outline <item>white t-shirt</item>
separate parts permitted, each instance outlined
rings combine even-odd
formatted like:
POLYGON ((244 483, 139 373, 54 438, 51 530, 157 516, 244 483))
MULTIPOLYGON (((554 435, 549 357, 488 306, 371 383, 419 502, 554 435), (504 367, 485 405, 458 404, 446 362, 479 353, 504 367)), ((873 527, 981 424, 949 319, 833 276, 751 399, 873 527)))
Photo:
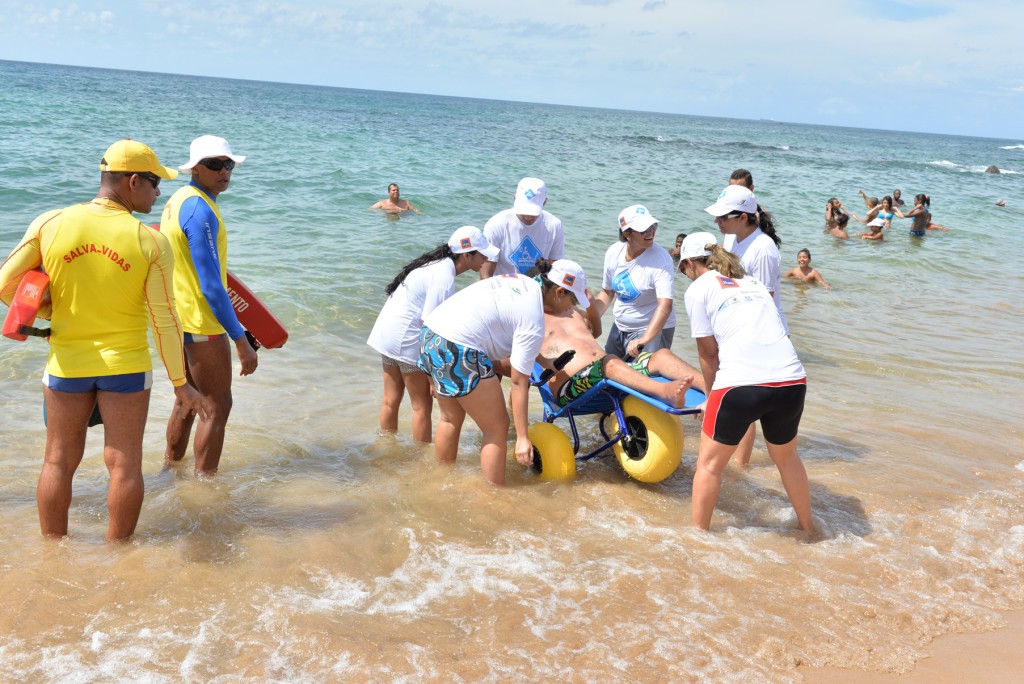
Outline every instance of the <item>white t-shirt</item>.
POLYGON ((413 270, 388 298, 379 314, 366 343, 385 356, 410 364, 416 365, 419 355, 419 337, 424 318, 455 292, 455 265, 451 258, 444 258, 413 270))
POLYGON ((724 235, 723 248, 737 256, 747 274, 761 281, 772 294, 784 329, 789 333, 788 323, 781 302, 781 255, 774 241, 757 227, 745 240, 737 241, 737 235, 724 235))
POLYGON ((690 321, 692 337, 697 338, 714 336, 718 344, 720 365, 712 389, 787 381, 806 377, 806 373, 782 324, 771 296, 763 284, 751 277, 728 279, 712 269, 699 277, 687 289, 684 299, 690 321))
POLYGON ((447 340, 485 353, 493 360, 509 358, 512 367, 527 375, 532 372, 535 360, 540 352, 545 329, 541 286, 531 278, 517 274, 489 278, 472 284, 446 300, 424 319, 424 325, 447 340))
MULTIPOLYGON (((664 248, 655 244, 631 261, 626 260, 627 242, 617 242, 608 248, 605 255, 602 289, 614 291, 613 315, 616 327, 622 331, 631 331, 645 330, 653 317, 660 298, 672 300, 674 283, 674 261, 664 248)), ((674 309, 669 315, 663 327, 668 330, 676 325, 674 309)))
POLYGON ((550 213, 543 210, 532 225, 528 226, 520 221, 512 209, 507 209, 493 216, 485 225, 483 231, 489 242, 501 250, 496 260, 495 276, 517 273, 524 273, 534 266, 537 259, 541 258, 557 260, 565 257, 564 231, 562 222, 550 213))

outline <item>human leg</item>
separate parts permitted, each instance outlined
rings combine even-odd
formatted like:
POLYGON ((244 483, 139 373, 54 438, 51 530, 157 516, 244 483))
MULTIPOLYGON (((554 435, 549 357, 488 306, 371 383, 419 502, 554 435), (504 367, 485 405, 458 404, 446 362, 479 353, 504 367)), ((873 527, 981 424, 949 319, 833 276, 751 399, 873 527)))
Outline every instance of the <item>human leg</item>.
POLYGON ((66 536, 68 527, 68 516, 72 495, 72 482, 74 474, 83 457, 88 420, 96 403, 96 391, 73 393, 56 391, 44 386, 44 399, 47 416, 47 434, 43 465, 37 486, 37 505, 42 536, 57 538, 66 536))
POLYGON ((435 455, 439 461, 452 464, 456 461, 459 439, 466 413, 458 399, 439 395, 437 396, 440 413, 440 417, 436 432, 435 447, 435 455))
POLYGON ((663 382, 652 378, 636 370, 620 359, 609 355, 605 359, 604 373, 606 378, 613 380, 650 396, 658 398, 671 406, 680 407, 684 406, 686 390, 692 385, 693 377, 663 382))
MULTIPOLYGON (((180 462, 184 457, 190 441, 191 433, 196 416, 193 412, 184 407, 179 401, 175 400, 170 414, 165 432, 166 445, 165 450, 165 467, 180 462)), ((187 350, 185 367, 187 383, 193 387, 196 386, 187 362, 187 350)))
POLYGON ((231 382, 231 357, 229 341, 226 335, 220 335, 201 342, 196 342, 185 347, 187 363, 196 389, 211 402, 213 409, 207 421, 201 421, 196 431, 194 442, 195 472, 209 475, 216 474, 222 453, 226 425, 232 407, 231 382))
POLYGON ((396 365, 382 362, 383 376, 383 394, 379 418, 379 424, 382 431, 393 433, 397 431, 399 409, 406 387, 400 368, 396 365))
POLYGON ((689 377, 693 378, 692 385, 701 391, 705 391, 702 371, 688 364, 668 349, 660 349, 652 354, 647 364, 650 374, 657 375, 675 380, 679 380, 689 377))
POLYGON ((432 411, 433 401, 430 388, 430 378, 424 373, 419 370, 403 374, 403 381, 408 391, 413 410, 412 421, 412 433, 415 440, 420 442, 429 443, 432 438, 432 411))
POLYGON ((744 467, 748 466, 752 455, 752 451, 756 435, 755 423, 751 423, 739 444, 736 448, 734 453, 737 465, 744 467))
POLYGON ((484 477, 488 482, 500 486, 504 485, 507 455, 507 444, 510 422, 500 382, 497 377, 482 379, 474 390, 457 401, 476 423, 482 432, 481 465, 484 477))
POLYGON ((811 510, 811 505, 808 476, 797 451, 797 439, 795 436, 790 442, 780 445, 765 441, 770 456, 778 469, 785 489, 797 516, 799 527, 808 532, 813 532, 814 528, 811 510))
POLYGON ((697 463, 693 481, 692 504, 692 525, 704 530, 709 529, 714 508, 718 498, 721 484, 721 475, 735 447, 718 442, 702 431, 697 463))
POLYGON ((150 389, 139 392, 125 393, 99 391, 98 396, 100 410, 104 418, 104 461, 110 475, 107 502, 109 516, 107 540, 126 539, 132 535, 138 522, 144 495, 144 483, 141 469, 143 436, 149 407, 150 389))

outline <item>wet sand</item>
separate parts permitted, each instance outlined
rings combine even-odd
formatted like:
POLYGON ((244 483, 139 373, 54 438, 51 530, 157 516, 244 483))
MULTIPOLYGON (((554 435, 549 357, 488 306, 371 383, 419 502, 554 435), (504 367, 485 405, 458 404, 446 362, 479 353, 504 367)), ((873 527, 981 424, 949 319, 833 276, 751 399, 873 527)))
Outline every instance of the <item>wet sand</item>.
POLYGON ((1024 640, 1024 610, 1003 613, 1007 625, 1002 628, 986 633, 968 634, 948 634, 933 641, 927 649, 931 656, 918 661, 909 673, 883 673, 852 669, 830 668, 803 668, 804 681, 810 684, 889 684, 897 682, 908 684, 959 684, 963 682, 986 683, 1018 682, 1024 680, 1024 656, 1019 649, 1024 640))

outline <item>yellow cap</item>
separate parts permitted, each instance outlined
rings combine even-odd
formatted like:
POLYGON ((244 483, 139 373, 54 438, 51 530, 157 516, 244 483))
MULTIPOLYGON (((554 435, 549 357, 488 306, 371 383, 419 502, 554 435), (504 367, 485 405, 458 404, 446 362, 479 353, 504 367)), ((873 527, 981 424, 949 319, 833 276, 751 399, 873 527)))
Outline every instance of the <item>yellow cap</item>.
POLYGON ((120 172, 150 172, 164 179, 171 180, 175 179, 178 174, 177 170, 161 165, 154 151, 142 143, 126 138, 111 145, 104 154, 99 167, 101 171, 120 172))

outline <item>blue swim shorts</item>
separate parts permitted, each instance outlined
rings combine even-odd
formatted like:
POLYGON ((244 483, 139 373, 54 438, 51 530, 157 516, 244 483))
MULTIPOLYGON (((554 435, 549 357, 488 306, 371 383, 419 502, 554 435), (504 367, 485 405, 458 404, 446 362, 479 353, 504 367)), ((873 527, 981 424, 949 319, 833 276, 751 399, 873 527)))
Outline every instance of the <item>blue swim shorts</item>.
POLYGON ((493 365, 488 356, 483 352, 448 341, 424 326, 420 334, 420 354, 417 367, 430 376, 434 390, 440 396, 456 398, 468 395, 475 389, 480 380, 495 376, 493 365))
POLYGON ((75 378, 62 378, 45 372, 43 378, 43 384, 52 390, 68 393, 83 393, 93 391, 103 391, 119 393, 134 393, 150 389, 152 385, 152 371, 136 373, 75 378))

